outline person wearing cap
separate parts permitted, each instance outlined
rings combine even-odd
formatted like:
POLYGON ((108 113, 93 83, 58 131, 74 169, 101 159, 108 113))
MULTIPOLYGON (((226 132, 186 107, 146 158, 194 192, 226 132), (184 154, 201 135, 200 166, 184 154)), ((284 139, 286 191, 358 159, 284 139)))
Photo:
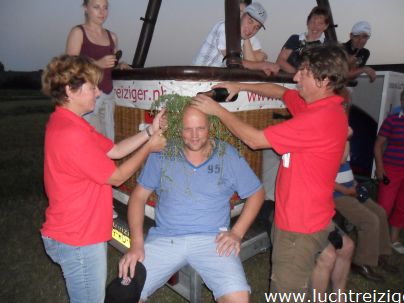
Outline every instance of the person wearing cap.
POLYGON ((350 71, 348 75, 349 79, 354 79, 363 73, 367 74, 371 82, 375 81, 376 75, 375 70, 368 66, 366 66, 367 61, 370 55, 370 52, 365 46, 371 35, 371 28, 370 24, 366 21, 359 21, 353 25, 350 35, 350 40, 343 44, 346 50, 350 56, 350 71))
POLYGON ((307 18, 307 32, 291 35, 282 48, 275 63, 279 64, 281 70, 286 71, 284 72, 295 74, 297 71, 301 62, 301 53, 304 48, 310 45, 321 44, 325 43, 325 38, 324 31, 328 28, 330 20, 330 13, 328 9, 317 6, 312 9, 307 18))
MULTIPOLYGON (((261 50, 261 46, 258 39, 255 36, 261 28, 265 28, 264 24, 267 18, 267 13, 264 7, 259 2, 253 2, 245 8, 241 15, 240 25, 241 43, 241 48, 243 51, 242 63, 244 68, 263 71, 266 75, 276 74, 279 70, 278 65, 264 60, 265 56, 258 58, 256 56, 261 50), (252 51, 247 51, 243 44, 251 44, 252 51)), ((220 21, 212 28, 197 54, 194 58, 192 64, 199 66, 205 66, 226 67, 225 61, 226 49, 225 23, 224 21, 220 21)))
MULTIPOLYGON (((265 61, 268 59, 268 55, 261 49, 261 45, 259 40, 256 35, 250 39, 247 39, 243 40, 243 48, 242 50, 244 59, 252 61, 265 61), (254 48, 252 44, 252 43, 254 43, 254 48)), ((240 11, 240 15, 241 17, 244 13, 246 7, 251 4, 252 0, 241 0, 239 1, 240 11)))

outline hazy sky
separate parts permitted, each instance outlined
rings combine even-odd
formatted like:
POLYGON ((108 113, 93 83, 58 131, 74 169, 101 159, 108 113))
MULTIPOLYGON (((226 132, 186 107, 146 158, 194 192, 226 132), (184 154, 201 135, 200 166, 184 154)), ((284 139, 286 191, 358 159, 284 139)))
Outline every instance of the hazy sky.
MULTIPOLYGON (((4 65, 6 70, 35 70, 43 68, 52 57, 64 52, 67 35, 72 26, 82 23, 84 18, 81 0, 0 0, 0 60, 4 65)), ((174 65, 189 65, 211 27, 224 16, 224 0, 163 0, 154 35, 145 66, 174 65)), ((338 25, 337 34, 339 40, 344 43, 348 38, 351 27, 357 20, 367 20, 372 24, 373 32, 367 46, 371 51, 370 64, 383 64, 404 63, 404 40, 402 39, 404 27, 404 0, 330 0, 334 21, 338 25)), ((264 48, 269 54, 271 60, 275 60, 283 44, 291 34, 305 31, 307 14, 317 2, 313 0, 259 0, 267 9, 269 17, 266 24, 267 30, 260 31, 258 36, 264 48)), ((105 27, 117 33, 124 60, 131 64, 143 22, 139 19, 145 15, 148 0, 110 0, 110 13, 105 27)))

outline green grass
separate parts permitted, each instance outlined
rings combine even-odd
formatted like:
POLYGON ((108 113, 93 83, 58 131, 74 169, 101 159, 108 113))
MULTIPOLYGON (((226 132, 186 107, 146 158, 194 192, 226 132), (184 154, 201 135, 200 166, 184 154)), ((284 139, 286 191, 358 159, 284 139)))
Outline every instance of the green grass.
MULTIPOLYGON (((0 136, 1 140, 0 159, 0 225, 2 229, 0 236, 0 302, 33 302, 50 303, 58 302, 63 303, 68 301, 60 268, 48 258, 43 248, 39 231, 44 219, 44 212, 47 206, 47 201, 43 191, 42 175, 44 130, 49 114, 53 109, 49 101, 37 91, 0 91, 0 136)), ((252 287, 252 302, 264 302, 264 293, 267 289, 269 281, 269 253, 263 253, 252 258, 244 263, 248 281, 252 287)), ((387 283, 377 284, 367 281, 356 275, 351 274, 349 279, 348 288, 358 292, 378 290, 403 291, 404 275, 388 275, 377 269, 386 277, 387 283)), ((187 302, 167 287, 163 287, 150 298, 149 302, 187 302)), ((113 248, 109 246, 108 281, 116 277, 120 253, 113 248)), ((404 257, 396 254, 389 259, 404 271, 404 257)), ((213 302, 210 292, 204 287, 202 294, 204 302, 213 302)))

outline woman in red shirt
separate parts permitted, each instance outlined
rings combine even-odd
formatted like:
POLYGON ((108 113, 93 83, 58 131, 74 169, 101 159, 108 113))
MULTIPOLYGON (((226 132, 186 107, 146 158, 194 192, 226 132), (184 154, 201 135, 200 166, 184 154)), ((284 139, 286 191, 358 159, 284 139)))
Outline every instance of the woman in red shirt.
POLYGON ((116 144, 95 130, 82 116, 94 109, 96 99, 100 92, 97 86, 102 77, 102 70, 86 57, 64 55, 52 59, 42 75, 42 85, 44 93, 52 98, 56 105, 55 110, 51 115, 47 125, 45 136, 44 175, 44 183, 49 202, 44 223, 41 232, 46 251, 53 261, 61 266, 71 302, 104 302, 105 285, 107 274, 107 243, 112 237, 112 186, 119 186, 138 170, 150 152, 159 151, 165 146, 166 141, 160 129, 160 119, 163 113, 158 114, 152 126, 145 130, 116 144), (137 149, 137 151, 117 168, 113 160, 125 157, 137 149))

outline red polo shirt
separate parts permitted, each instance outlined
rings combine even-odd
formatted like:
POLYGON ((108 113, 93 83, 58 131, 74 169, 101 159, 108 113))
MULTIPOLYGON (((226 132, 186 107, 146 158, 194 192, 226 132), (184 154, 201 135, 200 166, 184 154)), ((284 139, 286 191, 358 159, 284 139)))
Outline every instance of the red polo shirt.
POLYGON ((280 166, 276 186, 276 201, 275 224, 280 229, 293 232, 308 233, 314 233, 326 227, 330 222, 334 214, 333 192, 335 180, 343 153, 348 131, 348 122, 341 103, 343 99, 338 96, 331 96, 308 104, 301 98, 296 90, 287 90, 283 97, 285 103, 293 118, 280 124, 266 128, 264 132, 267 139, 276 151, 283 156, 280 166))
POLYGON ((114 163, 106 154, 113 146, 113 142, 97 132, 85 120, 63 107, 57 106, 55 111, 51 116, 48 122, 45 135, 44 184, 49 201, 49 205, 46 211, 46 219, 41 231, 43 235, 50 237, 60 242, 71 245, 80 246, 107 241, 111 238, 112 224, 112 187, 106 183, 117 167, 114 163))

